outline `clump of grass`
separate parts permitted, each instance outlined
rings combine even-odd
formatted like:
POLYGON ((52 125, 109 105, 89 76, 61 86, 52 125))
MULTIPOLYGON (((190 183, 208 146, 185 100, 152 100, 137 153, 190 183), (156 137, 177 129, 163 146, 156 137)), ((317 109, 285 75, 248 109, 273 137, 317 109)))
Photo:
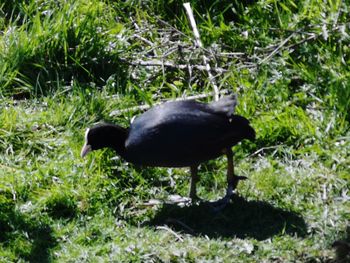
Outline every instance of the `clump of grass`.
POLYGON ((77 206, 76 202, 73 197, 69 194, 62 191, 58 192, 53 189, 52 189, 49 196, 44 202, 45 211, 51 216, 55 218, 73 218, 76 214, 77 206))
MULTIPOLYGON (((48 2, 44 3, 38 8, 32 8, 38 4, 34 0, 26 4, 14 4, 14 14, 18 12, 18 17, 11 17, 8 22, 0 41, 3 52, 1 58, 1 93, 5 95, 15 95, 19 98, 33 94, 47 94, 58 86, 68 84, 73 80, 77 80, 83 83, 95 82, 100 84, 105 82, 112 74, 125 71, 118 60, 118 49, 123 45, 122 41, 113 41, 115 45, 112 53, 109 45, 123 29, 123 25, 117 22, 112 15, 110 7, 99 1, 71 1, 58 6, 56 12, 52 11, 52 5, 48 2), (23 23, 17 24, 18 19, 23 23)), ((9 7, 3 6, 4 11, 9 7)))

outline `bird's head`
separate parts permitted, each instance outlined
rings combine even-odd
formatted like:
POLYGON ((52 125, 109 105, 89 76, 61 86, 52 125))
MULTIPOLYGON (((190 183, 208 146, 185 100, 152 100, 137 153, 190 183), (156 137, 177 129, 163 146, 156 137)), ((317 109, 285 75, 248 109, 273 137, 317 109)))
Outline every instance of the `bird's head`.
POLYGON ((121 151, 124 149, 124 145, 127 133, 126 129, 114 124, 99 124, 87 129, 85 133, 85 141, 81 151, 81 157, 86 156, 89 152, 107 147, 115 149, 117 151, 121 151))

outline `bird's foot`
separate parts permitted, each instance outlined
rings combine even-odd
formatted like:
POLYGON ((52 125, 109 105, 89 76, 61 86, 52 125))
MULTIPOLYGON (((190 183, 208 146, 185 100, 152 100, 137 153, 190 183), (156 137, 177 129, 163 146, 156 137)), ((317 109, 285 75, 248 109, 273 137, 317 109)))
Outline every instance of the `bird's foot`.
POLYGON ((203 199, 197 196, 199 195, 196 194, 190 194, 189 198, 191 199, 191 203, 193 204, 197 204, 203 202, 203 199))
POLYGON ((231 186, 232 188, 231 192, 232 191, 235 190, 237 186, 240 181, 248 179, 246 176, 239 176, 235 175, 231 180, 229 183, 228 188, 228 190, 231 186))
POLYGON ((233 193, 230 195, 226 195, 223 198, 213 202, 209 202, 209 205, 214 213, 217 213, 221 211, 230 203, 231 197, 233 194, 233 193))
POLYGON ((237 177, 238 182, 240 180, 245 180, 249 178, 245 176, 236 176, 238 175, 234 176, 237 177))
POLYGON ((235 191, 236 188, 239 181, 241 180, 245 180, 248 178, 244 176, 236 176, 234 177, 235 181, 233 183, 229 183, 226 191, 226 195, 223 198, 213 202, 210 202, 209 204, 212 208, 214 213, 219 212, 225 208, 230 202, 231 199, 234 199, 235 196, 237 196, 237 194, 235 191))

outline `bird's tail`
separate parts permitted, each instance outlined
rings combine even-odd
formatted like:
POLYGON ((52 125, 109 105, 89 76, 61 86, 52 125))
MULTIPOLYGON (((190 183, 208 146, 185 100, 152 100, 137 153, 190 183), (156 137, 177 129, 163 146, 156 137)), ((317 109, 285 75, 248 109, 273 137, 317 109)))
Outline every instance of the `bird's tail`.
POLYGON ((220 114, 226 115, 227 117, 231 117, 233 114, 235 110, 236 105, 238 104, 237 95, 235 94, 231 94, 231 95, 223 97, 217 101, 211 103, 209 106, 215 113, 220 114))

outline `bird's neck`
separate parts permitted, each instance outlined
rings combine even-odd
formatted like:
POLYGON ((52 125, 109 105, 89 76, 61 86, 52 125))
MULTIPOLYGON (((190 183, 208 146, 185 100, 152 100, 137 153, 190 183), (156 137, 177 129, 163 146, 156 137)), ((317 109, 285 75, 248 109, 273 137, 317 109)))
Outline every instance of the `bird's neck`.
POLYGON ((111 133, 112 141, 111 139, 109 147, 113 149, 122 157, 124 157, 125 153, 125 142, 127 138, 128 134, 128 130, 122 127, 118 126, 114 126, 113 129, 113 131, 111 133))

